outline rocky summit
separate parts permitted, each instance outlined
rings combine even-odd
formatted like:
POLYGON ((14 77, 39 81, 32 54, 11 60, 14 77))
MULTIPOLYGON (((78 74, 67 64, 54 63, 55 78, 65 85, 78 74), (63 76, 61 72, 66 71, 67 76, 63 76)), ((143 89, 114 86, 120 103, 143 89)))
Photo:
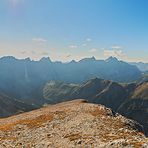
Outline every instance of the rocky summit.
POLYGON ((63 148, 86 147, 95 147, 100 148, 107 147, 105 148, 116 147, 135 147, 140 148, 138 147, 148 148, 148 139, 144 136, 143 131, 143 127, 138 123, 132 120, 130 120, 114 112, 110 109, 102 105, 99 105, 88 103, 84 100, 80 99, 53 105, 46 106, 40 109, 17 115, 2 119, 0 119, 0 148, 29 148, 33 147, 38 148, 63 148))

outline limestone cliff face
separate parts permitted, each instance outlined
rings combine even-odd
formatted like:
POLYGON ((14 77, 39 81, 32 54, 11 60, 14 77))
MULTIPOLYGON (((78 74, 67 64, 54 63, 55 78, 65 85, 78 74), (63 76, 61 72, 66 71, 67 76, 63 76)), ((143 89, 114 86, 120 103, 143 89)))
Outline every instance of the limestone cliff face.
POLYGON ((142 127, 141 125, 118 114, 112 112, 111 109, 105 107, 105 106, 87 103, 85 100, 74 100, 72 101, 66 102, 55 105, 48 106, 40 109, 25 113, 0 120, 0 144, 1 148, 18 147, 37 147, 35 148, 44 147, 42 148, 51 147, 59 147, 63 148, 80 147, 143 147, 148 147, 148 139, 144 136, 142 127))

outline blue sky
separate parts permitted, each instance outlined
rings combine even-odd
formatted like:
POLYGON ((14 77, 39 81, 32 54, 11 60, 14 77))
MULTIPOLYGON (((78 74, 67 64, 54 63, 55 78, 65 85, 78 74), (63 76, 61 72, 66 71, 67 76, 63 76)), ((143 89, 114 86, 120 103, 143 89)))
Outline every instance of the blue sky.
POLYGON ((122 60, 133 61, 139 61, 148 62, 148 0, 0 0, 0 56, 7 55, 13 55, 19 58, 30 57, 33 59, 38 59, 44 56, 49 56, 53 60, 69 61, 73 59, 78 60, 82 58, 94 56, 98 59, 104 59, 110 56, 115 56, 122 60))

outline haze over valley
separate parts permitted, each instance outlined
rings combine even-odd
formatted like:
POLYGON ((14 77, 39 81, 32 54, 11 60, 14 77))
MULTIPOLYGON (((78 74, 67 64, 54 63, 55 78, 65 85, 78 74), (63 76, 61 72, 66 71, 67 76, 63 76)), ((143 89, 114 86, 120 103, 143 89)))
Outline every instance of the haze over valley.
POLYGON ((46 104, 53 104, 70 100, 82 98, 87 100, 92 103, 103 104, 111 109, 137 121, 143 125, 147 134, 148 130, 147 119, 148 114, 147 110, 148 100, 148 82, 147 78, 143 79, 144 76, 142 71, 136 67, 126 62, 120 61, 114 57, 110 57, 105 60, 97 60, 93 57, 83 59, 78 62, 74 61, 67 63, 57 62, 53 62, 48 58, 43 58, 39 61, 31 61, 29 58, 25 59, 18 59, 8 56, 10 57, 2 57, 0 60, 0 77, 1 85, 0 83, 1 99, 1 117, 5 117, 22 112, 34 109, 39 108, 46 104))

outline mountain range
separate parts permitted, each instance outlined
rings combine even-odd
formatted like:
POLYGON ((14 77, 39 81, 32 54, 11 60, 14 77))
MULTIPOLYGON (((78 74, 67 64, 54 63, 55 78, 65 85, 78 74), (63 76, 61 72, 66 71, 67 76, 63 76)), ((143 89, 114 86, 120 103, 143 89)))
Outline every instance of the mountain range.
POLYGON ((129 82, 139 80, 142 76, 141 71, 137 67, 122 61, 119 61, 117 58, 111 57, 106 60, 97 60, 93 57, 91 58, 87 58, 83 59, 78 62, 74 61, 67 63, 57 62, 53 62, 48 58, 43 58, 39 61, 32 61, 28 58, 24 59, 17 59, 11 56, 7 56, 9 57, 4 57, 0 58, 0 91, 14 98, 28 102, 35 104, 39 106, 43 103, 42 96, 40 91, 47 82, 51 80, 61 81, 69 83, 81 83, 91 78, 96 77, 115 81, 120 82, 129 82))
POLYGON ((147 72, 141 72, 137 67, 125 62, 117 60, 119 59, 112 57, 105 60, 97 60, 93 57, 83 59, 77 62, 76 61, 72 61, 68 63, 57 62, 53 62, 48 58, 43 58, 39 61, 33 61, 28 58, 26 59, 18 59, 9 56, 0 58, 0 102, 1 100, 0 109, 1 112, 0 117, 5 117, 9 116, 23 112, 32 110, 36 108, 39 108, 46 104, 53 104, 70 100, 82 98, 82 99, 86 99, 90 102, 98 104, 102 104, 110 108, 116 112, 118 112, 127 117, 133 119, 137 121, 144 126, 145 133, 148 135, 148 118, 147 120, 148 112, 147 110, 148 106, 148 85, 147 72))
POLYGON ((81 84, 67 84, 69 83, 51 81, 46 84, 43 90, 43 94, 44 98, 49 101, 47 102, 50 104, 57 103, 69 100, 77 99, 79 98, 86 99, 90 102, 98 104, 102 104, 110 108, 116 112, 118 112, 127 117, 133 119, 137 121, 143 125, 145 130, 145 133, 148 134, 148 103, 148 82, 136 83, 123 84, 107 80, 100 79, 96 78, 93 78, 81 84))

